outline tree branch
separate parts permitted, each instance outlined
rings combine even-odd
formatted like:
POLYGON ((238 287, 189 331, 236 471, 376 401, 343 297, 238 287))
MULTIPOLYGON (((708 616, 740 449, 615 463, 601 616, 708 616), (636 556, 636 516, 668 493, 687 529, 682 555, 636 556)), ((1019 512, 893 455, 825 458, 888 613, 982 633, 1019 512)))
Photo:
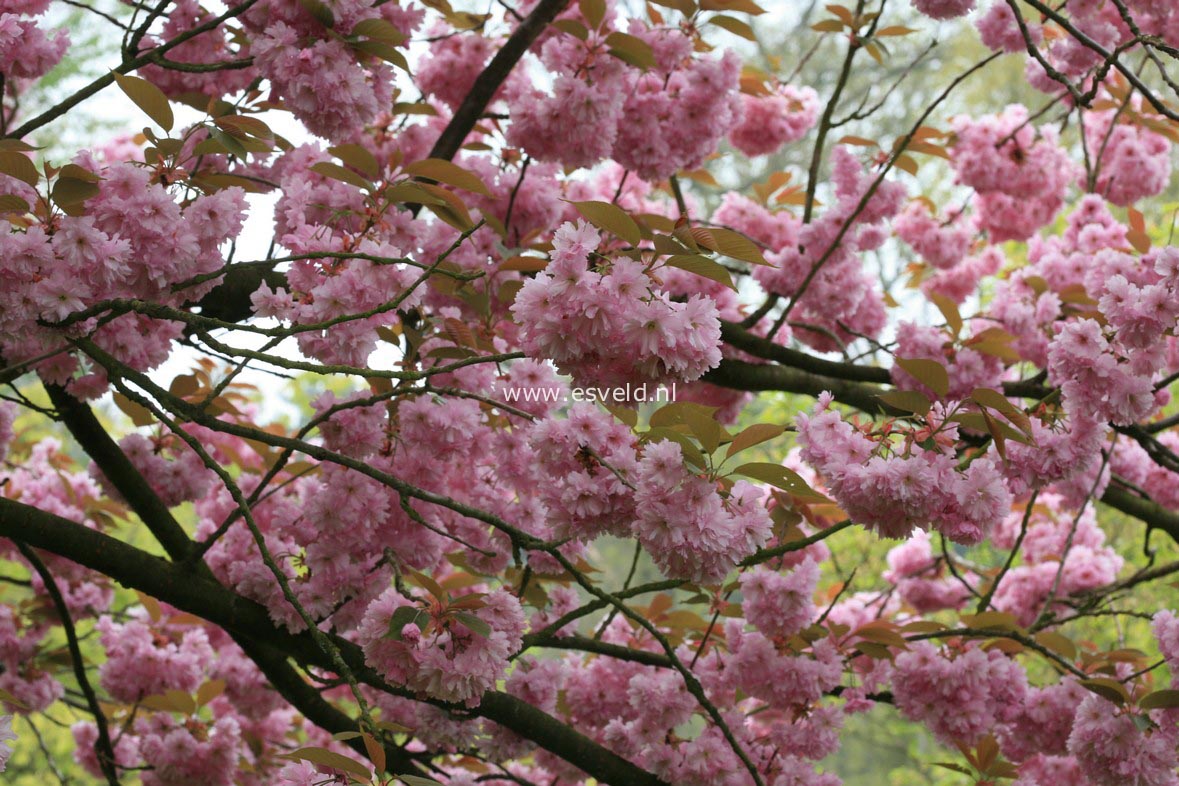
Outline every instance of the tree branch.
MULTIPOLYGON (((176 565, 63 518, 12 500, 0 497, 0 537, 16 539, 71 560, 245 638, 280 651, 304 664, 331 670, 332 664, 307 633, 294 634, 275 628, 264 607, 233 592, 214 581, 185 571, 176 565)), ((602 782, 618 786, 669 786, 665 782, 606 749, 551 716, 513 696, 495 691, 487 692, 474 712, 532 741, 602 782)), ((363 682, 391 694, 421 700, 386 682, 365 665, 360 647, 345 639, 333 637, 335 645, 363 682)), ((471 709, 439 702, 430 703, 467 714, 471 709)))

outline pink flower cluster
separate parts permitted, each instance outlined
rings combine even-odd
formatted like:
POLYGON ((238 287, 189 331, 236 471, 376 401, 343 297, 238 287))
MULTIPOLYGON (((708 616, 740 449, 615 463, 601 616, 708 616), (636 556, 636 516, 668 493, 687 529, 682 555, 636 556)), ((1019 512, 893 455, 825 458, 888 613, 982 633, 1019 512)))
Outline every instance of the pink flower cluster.
POLYGON ((378 329, 390 321, 391 303, 399 300, 402 308, 412 308, 420 303, 420 294, 411 286, 417 276, 404 264, 382 262, 402 258, 401 249, 367 239, 354 244, 345 236, 306 224, 301 232, 286 235, 282 242, 295 254, 313 255, 323 252, 335 254, 358 253, 358 258, 307 259, 294 262, 287 274, 288 292, 284 287, 273 290, 264 282, 251 298, 256 314, 303 326, 320 325, 298 332, 297 340, 301 351, 324 362, 363 367, 376 346, 378 329), (377 310, 382 307, 387 310, 366 318, 349 318, 350 315, 377 310))
POLYGON ((635 473, 634 499, 637 511, 633 534, 667 576, 704 584, 718 583, 740 561, 765 543, 770 534, 771 520, 761 502, 762 492, 742 480, 734 485, 726 499, 719 495, 715 484, 685 470, 681 445, 670 440, 647 445, 635 473))
POLYGON ((1065 150, 1058 144, 1056 135, 1051 128, 1038 129, 1029 122, 1027 109, 1021 105, 1012 105, 1001 113, 977 119, 961 116, 954 118, 951 123, 955 141, 950 149, 951 161, 959 182, 977 191, 976 220, 980 228, 988 232, 993 242, 1027 239, 1037 230, 1049 223, 1063 205, 1064 196, 1076 170, 1065 150))
POLYGON ((941 270, 951 269, 958 265, 966 255, 974 238, 974 229, 956 213, 952 213, 943 222, 931 214, 929 205, 920 200, 914 200, 894 219, 893 226, 897 236, 910 245, 929 264, 941 270))
MULTIPOLYGON (((20 462, 0 466, 0 488, 5 496, 93 529, 101 527, 101 489, 87 473, 66 471, 67 458, 60 443, 55 438, 44 438, 20 455, 20 462)), ((94 616, 109 608, 113 594, 109 584, 75 562, 46 554, 42 559, 52 571, 67 607, 77 620, 94 616)), ((62 688, 54 678, 37 667, 35 661, 25 655, 11 655, 21 650, 9 649, 11 659, 0 679, 0 687, 13 693, 30 706, 36 704, 38 696, 49 696, 62 688)), ((24 627, 19 636, 30 639, 25 646, 31 646, 48 631, 38 624, 24 627)), ((20 563, 24 558, 10 545, 4 545, 5 558, 20 563)), ((44 592, 44 586, 40 576, 33 571, 31 582, 35 591, 44 592)))
POLYGON ((545 506, 554 532, 558 537, 575 536, 589 540, 604 532, 625 537, 635 516, 635 502, 632 491, 623 480, 637 468, 635 438, 629 429, 604 411, 590 404, 578 403, 573 406, 564 418, 550 417, 538 423, 529 437, 529 447, 546 481, 539 485, 539 495, 545 506), (624 474, 622 478, 615 474, 615 470, 624 474))
POLYGON ((972 745, 998 725, 1018 718, 1028 690, 1026 675, 1018 663, 995 649, 985 651, 976 647, 950 657, 927 642, 917 642, 895 658, 892 682, 894 700, 898 709, 908 718, 923 723, 939 740, 948 745, 958 742, 972 745))
POLYGON ((1045 756, 1065 756, 1077 708, 1090 693, 1073 678, 1065 678, 1056 684, 1029 689, 1017 716, 1007 724, 1000 727, 998 737, 1005 755, 1014 762, 1023 762, 1045 756))
POLYGON ((399 608, 416 607, 413 600, 403 596, 392 587, 370 604, 358 629, 358 636, 368 662, 389 680, 436 699, 473 706, 478 705, 484 692, 505 676, 509 657, 520 648, 525 625, 524 614, 516 597, 501 589, 483 596, 481 606, 470 613, 489 628, 489 632, 475 631, 458 621, 427 636, 416 624, 406 622, 400 631, 390 631, 390 624, 399 608))
POLYGON ((805 628, 813 619, 815 610, 813 596, 819 580, 820 572, 818 564, 810 559, 806 559, 785 575, 778 571, 763 567, 758 567, 743 573, 740 579, 740 585, 743 598, 742 609, 746 619, 765 635, 775 639, 789 639, 805 628))
POLYGON ((19 411, 17 406, 14 402, 0 401, 0 463, 4 460, 8 454, 10 445, 15 437, 14 424, 19 411))
POLYGON ((118 701, 133 703, 148 696, 161 695, 168 690, 178 690, 188 693, 194 692, 204 680, 205 673, 214 661, 215 653, 204 630, 199 627, 167 630, 167 639, 161 640, 159 628, 154 629, 144 621, 132 620, 125 623, 117 623, 107 616, 102 616, 95 625, 108 658, 99 671, 102 688, 118 701))
POLYGON ((1085 776, 1097 786, 1123 786, 1130 783, 1139 786, 1176 786, 1179 782, 1176 769, 1179 764, 1179 731, 1172 716, 1161 724, 1146 724, 1153 727, 1144 730, 1136 723, 1131 710, 1120 710, 1111 702, 1097 695, 1089 695, 1081 704, 1076 714, 1072 732, 1068 741, 1068 750, 1077 760, 1085 776))
MULTIPOLYGON (((7 284, 0 291, 0 349, 10 363, 44 355, 64 347, 60 330, 40 326, 37 320, 60 321, 89 305, 113 298, 136 298, 166 305, 178 305, 213 288, 215 280, 183 289, 176 286, 196 276, 216 272, 224 263, 219 246, 239 233, 246 208, 244 191, 237 187, 198 197, 182 207, 164 187, 149 182, 149 171, 128 163, 101 168, 87 155, 78 160, 102 176, 98 194, 86 202, 86 217, 60 217, 52 227, 30 226, 26 231, 0 234, 0 274, 7 284)), ((166 359, 183 326, 179 323, 148 319, 137 314, 125 314, 100 326, 95 319, 82 324, 99 346, 136 370, 148 370, 166 359)), ((105 391, 106 377, 100 368, 74 380, 79 365, 72 354, 62 352, 35 365, 47 381, 72 385, 75 392, 88 398, 105 391)))
MULTIPOLYGON (((936 328, 902 321, 897 327, 897 344, 894 355, 898 358, 932 360, 941 364, 946 368, 950 382, 946 398, 953 400, 967 399, 975 388, 999 388, 1003 367, 1002 361, 996 356, 980 352, 967 346, 949 349, 945 348, 947 336, 936 328)), ((918 381, 898 362, 890 372, 895 385, 903 389, 918 389, 934 401, 938 398, 937 393, 918 381)))
POLYGON ((5 671, 0 676, 0 688, 15 697, 22 705, 6 702, 3 708, 20 713, 41 712, 64 695, 64 686, 36 662, 36 655, 40 652, 51 629, 45 622, 26 622, 13 608, 9 607, 0 612, 0 663, 5 671))
MULTIPOLYGON (((982 43, 992 50, 1010 53, 1026 51, 1027 42, 1011 7, 1003 0, 996 0, 987 12, 979 17, 976 23, 982 43)), ((1024 23, 1028 30, 1028 34, 1034 44, 1039 45, 1042 39, 1042 31, 1038 22, 1030 15, 1024 14, 1024 23)))
MULTIPOLYGON (((1013 614, 1021 624, 1030 625, 1043 611, 1055 586, 1056 602, 1050 610, 1066 610, 1058 601, 1072 594, 1098 589, 1114 582, 1125 561, 1116 551, 1105 543, 1105 534, 1097 525, 1094 508, 1091 504, 1081 511, 1069 506, 1059 494, 1042 492, 1038 497, 1029 517, 1021 548, 1022 563, 1013 567, 1004 575, 994 596, 994 607, 1013 614)), ((994 546, 1004 549, 1015 548, 1025 513, 1017 508, 997 527, 993 537, 994 546)))
POLYGON ((64 29, 55 31, 51 38, 38 24, 38 20, 25 17, 37 17, 45 13, 50 4, 49 0, 4 0, 0 5, 0 74, 17 84, 42 77, 60 61, 69 45, 69 33, 64 29))
POLYGON ((975 0, 913 0, 913 6, 920 12, 934 19, 943 20, 962 16, 970 12, 975 7, 975 0))
POLYGON ((972 595, 963 580, 974 586, 979 579, 972 572, 959 568, 963 581, 948 573, 940 559, 934 556, 930 535, 922 530, 915 530, 908 541, 891 549, 887 555, 889 570, 882 575, 886 580, 894 584, 901 599, 918 613, 925 614, 941 610, 961 608, 972 595))
MULTIPOLYGON (((1171 181, 1171 142, 1165 137, 1139 122, 1127 122, 1119 118, 1120 112, 1112 109, 1106 111, 1085 113, 1084 133, 1089 149, 1101 152, 1095 164, 1098 168, 1094 191, 1115 204, 1124 206, 1161 193, 1171 181)), ((1087 178, 1082 177, 1082 187, 1087 186, 1087 178)), ((1135 109, 1141 111, 1141 101, 1135 109)))
POLYGON ((822 398, 810 415, 800 414, 796 419, 802 458, 822 476, 835 499, 854 521, 890 538, 905 538, 916 528, 937 530, 956 542, 974 545, 986 537, 992 527, 1008 513, 1012 498, 998 465, 989 458, 977 458, 964 470, 958 470, 954 457, 934 450, 915 450, 912 455, 877 455, 878 445, 828 408, 830 398, 822 398))
POLYGON ((723 664, 723 678, 730 689, 737 689, 774 707, 785 708, 818 702, 824 694, 839 683, 843 669, 843 658, 830 638, 820 639, 812 645, 810 653, 797 653, 780 647, 759 631, 745 631, 740 621, 730 619, 725 626, 725 639, 728 644, 730 654, 723 664))
POLYGON ((234 785, 243 739, 238 721, 232 717, 223 717, 211 723, 181 723, 169 716, 157 713, 146 723, 140 725, 138 748, 145 766, 142 778, 143 786, 230 786, 234 785))
POLYGON ((997 248, 990 246, 976 255, 968 257, 955 267, 945 270, 940 270, 923 280, 921 284, 922 292, 929 296, 935 293, 944 296, 959 306, 978 290, 979 284, 984 278, 998 273, 1005 261, 1003 253, 997 248))
POLYGON ((461 35, 452 34, 446 35, 447 28, 443 25, 434 31, 440 37, 430 44, 430 54, 419 61, 415 69, 416 85, 427 95, 433 96, 454 110, 460 105, 478 76, 496 49, 493 42, 475 30, 461 35))
POLYGON ((864 171, 862 163, 847 146, 837 146, 831 154, 836 203, 817 219, 803 226, 779 214, 761 216, 751 208, 744 209, 746 222, 755 225, 751 228, 771 231, 771 251, 765 255, 771 266, 757 266, 752 276, 767 292, 792 297, 817 265, 817 271, 794 313, 798 321, 821 328, 815 331, 797 329, 796 338, 822 351, 836 351, 839 345, 824 333, 829 331, 844 341, 854 340, 853 334, 877 336, 887 321, 883 300, 878 285, 864 270, 860 253, 879 248, 888 237, 881 225, 900 211, 906 191, 901 184, 864 171))
MULTIPOLYGON (((259 76, 256 68, 223 69, 205 72, 168 69, 150 63, 138 70, 138 75, 146 79, 172 97, 179 97, 185 94, 198 93, 212 98, 243 91, 259 76)), ((171 61, 192 64, 213 64, 232 61, 243 54, 232 49, 227 29, 222 25, 193 37, 170 49, 167 56, 171 61)), ((145 37, 143 49, 155 48, 161 41, 169 41, 209 21, 214 16, 194 0, 179 0, 168 8, 165 23, 160 31, 160 41, 154 40, 153 36, 145 37)))
MULTIPOLYGON (((1107 420, 1117 425, 1128 425, 1146 417, 1157 405, 1152 382, 1154 367, 1145 368, 1146 373, 1136 373, 1135 364, 1125 362, 1116 354, 1098 322, 1092 318, 1065 323, 1049 347, 1048 368, 1050 382, 1061 387, 1066 406, 1071 411, 1084 412, 1101 420, 1107 420)), ((1117 289, 1123 282, 1111 282, 1117 289)), ((1127 300, 1131 294, 1124 290, 1127 300)))
POLYGON ((555 74, 550 91, 543 91, 527 83, 527 76, 516 80, 507 90, 511 123, 507 132, 507 140, 541 161, 557 161, 570 168, 588 167, 609 156, 644 180, 657 182, 680 170, 698 167, 739 119, 742 103, 737 91, 740 62, 730 51, 717 58, 693 57, 691 40, 678 29, 649 30, 635 20, 629 33, 646 41, 653 49, 658 66, 642 73, 606 53, 609 23, 599 31, 591 32, 585 41, 569 34, 546 37, 540 51, 541 62, 555 74))
POLYGON ((11 715, 0 716, 0 772, 5 771, 7 764, 12 752, 13 747, 11 743, 16 741, 18 737, 12 730, 11 725, 12 719, 11 715))
POLYGON ((420 22, 424 12, 403 9, 399 4, 390 3, 374 6, 355 0, 331 3, 331 28, 337 35, 329 36, 323 19, 317 17, 303 4, 289 0, 277 0, 255 6, 242 17, 252 35, 250 51, 259 72, 268 79, 275 95, 281 97, 284 104, 311 132, 333 141, 344 141, 360 130, 393 101, 393 67, 374 56, 365 54, 349 46, 344 39, 360 22, 372 19, 384 21, 408 37, 420 22))
POLYGON ((1152 621, 1152 631, 1158 642, 1159 648, 1165 659, 1172 674, 1172 683, 1179 682, 1179 619, 1173 611, 1164 609, 1156 613, 1152 621))
MULTIPOLYGON (((212 471, 205 467, 199 455, 175 438, 154 441, 138 433, 132 433, 120 440, 119 446, 135 468, 147 479, 155 492, 165 504, 170 507, 200 498, 206 494, 216 477, 212 471)), ((104 492, 113 499, 122 498, 106 478, 97 464, 91 464, 90 473, 103 487, 104 492)))
POLYGON ((591 269, 589 259, 601 242, 597 231, 583 222, 563 225, 554 236, 552 258, 547 268, 522 286, 511 309, 520 325, 519 344, 530 357, 550 359, 580 384, 605 386, 696 379, 720 362, 720 326, 714 301, 698 294, 678 303, 657 287, 642 265, 625 257, 612 260, 606 273, 591 269))
POLYGON ((742 94, 743 110, 741 120, 729 133, 729 142, 745 155, 752 156, 774 153, 783 146, 800 140, 817 121, 821 105, 818 95, 812 88, 783 85, 765 95, 742 94))

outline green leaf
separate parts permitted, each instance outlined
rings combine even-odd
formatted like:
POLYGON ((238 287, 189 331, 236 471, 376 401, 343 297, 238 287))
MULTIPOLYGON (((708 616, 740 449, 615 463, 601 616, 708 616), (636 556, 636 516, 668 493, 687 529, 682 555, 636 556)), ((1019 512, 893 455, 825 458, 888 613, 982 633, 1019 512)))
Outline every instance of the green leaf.
POLYGON ((716 261, 699 254, 690 254, 688 255, 675 255, 670 257, 665 261, 668 266, 679 268, 718 282, 735 291, 737 288, 733 282, 729 271, 716 261))
POLYGON ((20 197, 13 195, 0 195, 0 213, 15 213, 22 214, 28 211, 30 207, 27 201, 20 197))
POLYGON ((138 704, 149 709, 168 712, 174 712, 186 715, 193 715, 197 709, 197 703, 191 695, 183 691, 177 690, 168 690, 164 694, 148 696, 142 699, 138 704))
POLYGON ((203 706, 207 704, 215 698, 223 693, 226 687, 225 681, 218 679, 214 679, 205 682, 198 688, 195 699, 197 706, 203 706))
POLYGON ((306 10, 318 21, 326 28, 333 28, 335 24, 334 14, 329 7, 319 0, 298 0, 300 5, 306 10))
POLYGON ((111 72, 115 81, 127 96, 158 125, 168 132, 172 129, 174 122, 174 116, 167 97, 160 89, 150 82, 143 78, 121 74, 117 72, 111 72))
POLYGON ((445 589, 432 577, 419 571, 410 571, 410 581, 425 590, 440 602, 444 602, 448 600, 449 596, 445 589))
POLYGON ((60 206, 71 206, 79 204, 99 193, 99 186, 92 182, 76 178, 59 175, 52 190, 52 199, 60 206))
POLYGON ((1025 434, 1000 421, 990 417, 984 412, 958 412, 950 418, 950 421, 958 423, 970 429, 981 432, 997 433, 1004 439, 1008 439, 1025 444, 1032 444, 1031 439, 1025 434))
POLYGON ((453 615, 456 620, 466 627, 473 633, 482 638, 488 638, 492 635, 492 630, 489 624, 475 615, 465 612, 459 612, 453 615))
POLYGON ((1165 708, 1172 708, 1179 707, 1179 690, 1173 689, 1162 689, 1148 694, 1141 699, 1138 703, 1139 707, 1146 710, 1165 708))
POLYGON ((605 42, 609 47, 608 53, 630 64, 643 69, 650 69, 655 67, 657 63, 652 47, 641 39, 625 33, 615 32, 606 37, 605 42))
POLYGON ((786 431, 786 427, 781 425, 764 423, 749 426, 738 434, 732 441, 728 447, 725 455, 726 459, 744 450, 777 437, 786 431))
POLYGON ((355 775, 361 778, 366 782, 372 778, 372 772, 369 767, 351 758, 324 748, 314 747, 304 747, 287 754, 281 754, 281 757, 299 760, 304 760, 355 775))
POLYGON ((809 487, 805 480, 795 472, 779 464, 767 462, 746 463, 736 468, 733 473, 752 478, 784 490, 796 497, 805 501, 823 503, 831 503, 830 499, 809 487))
POLYGON ((616 235, 632 246, 637 246, 641 240, 641 233, 638 226, 626 211, 611 203, 600 201, 571 202, 579 213, 595 226, 616 235))
POLYGON ((395 610, 390 620, 386 637, 398 641, 402 640, 402 631, 406 625, 413 624, 423 631, 429 621, 429 614, 417 606, 401 606, 395 610))
POLYGON ((1006 612, 987 611, 978 614, 968 615, 961 615, 960 620, 969 627, 985 630, 1022 631, 1014 615, 1006 612))
POLYGON ((760 249, 751 239, 740 233, 728 229, 717 227, 709 227, 707 231, 711 237, 713 250, 732 258, 752 264, 764 266, 770 266, 769 262, 764 258, 760 249))
POLYGON ((744 13, 754 16, 760 15, 766 13, 764 9, 752 0, 700 0, 700 9, 707 11, 723 11, 744 13))
POLYGON ((929 299, 936 305, 943 315, 952 332, 953 337, 956 339, 960 333, 963 326, 963 321, 957 306, 953 301, 941 293, 934 292, 929 294, 929 299))
POLYGON ((374 17, 357 22, 352 29, 352 34, 392 45, 396 45, 409 40, 407 36, 386 20, 374 17))
POLYGON ((579 10, 588 23, 590 28, 596 30, 600 27, 604 19, 607 8, 604 0, 578 0, 579 10))
POLYGON ((439 782, 423 777, 403 774, 396 777, 407 786, 441 786, 439 782))
POLYGON ((747 40, 752 41, 757 41, 756 36, 752 28, 746 23, 733 17, 723 15, 719 15, 708 20, 710 23, 747 40))
POLYGON ((344 144, 329 148, 329 152, 348 165, 359 171, 372 180, 380 175, 380 166, 375 156, 364 146, 357 144, 344 144))
POLYGON ((573 36, 582 41, 588 40, 589 32, 585 26, 579 21, 572 19, 563 19, 552 22, 551 26, 563 32, 573 36))
POLYGON ((407 59, 402 52, 384 41, 367 39, 356 42, 352 45, 355 49, 377 57, 408 73, 410 69, 407 59))
POLYGON ((1035 635, 1035 641, 1041 645, 1069 659, 1075 658, 1077 653, 1077 647, 1069 638, 1059 633, 1052 631, 1043 631, 1035 635))
POLYGON ((449 161, 435 158, 427 158, 404 166, 403 171, 415 177, 424 178, 486 196, 490 196, 490 192, 487 187, 477 175, 449 161))
POLYGON ((422 182, 417 185, 434 197, 435 201, 429 201, 425 203, 430 210, 443 221, 462 232, 470 230, 474 227, 474 222, 470 216, 465 204, 456 194, 440 186, 430 183, 422 182))
POLYGON ((10 176, 35 188, 39 181, 39 174, 33 161, 21 152, 0 151, 0 173, 10 176))
POLYGON ((933 391, 939 398, 943 398, 947 395, 949 387, 949 377, 945 368, 940 362, 924 359, 916 359, 896 358, 896 364, 918 381, 933 391))
MULTIPOLYGON (((240 135, 245 135, 266 143, 268 146, 273 144, 275 140, 273 131, 262 121, 254 117, 239 115, 228 115, 214 119, 215 124, 232 132, 236 132, 240 135)), ((175 140, 176 152, 180 149, 181 144, 180 140, 175 140)), ((165 142, 170 140, 161 140, 165 142)))
POLYGON ((1124 686, 1116 680, 1104 677, 1098 677, 1080 681, 1082 686, 1119 706, 1125 705, 1129 700, 1129 694, 1124 686))
POLYGON ((120 392, 115 392, 113 396, 116 406, 130 418, 135 426, 140 427, 153 424, 155 420, 151 412, 145 407, 130 399, 120 392))
POLYGON ((690 16, 694 14, 696 10, 696 4, 691 0, 650 0, 653 4, 679 11, 686 16, 690 16))
POLYGON ((928 413, 931 407, 931 403, 927 397, 919 391, 911 390, 894 390, 876 396, 882 401, 893 408, 921 415, 928 413))
POLYGON ((371 190, 373 185, 370 181, 343 166, 330 162, 318 162, 312 166, 310 170, 327 177, 341 181, 365 190, 371 190))
POLYGON ((243 160, 248 156, 248 151, 239 140, 218 128, 210 126, 207 129, 210 139, 223 148, 227 152, 243 160))
POLYGON ((973 401, 981 406, 994 410, 1002 415, 1030 438, 1032 437, 1032 425, 1028 416, 1001 393, 992 389, 976 388, 970 396, 973 401))

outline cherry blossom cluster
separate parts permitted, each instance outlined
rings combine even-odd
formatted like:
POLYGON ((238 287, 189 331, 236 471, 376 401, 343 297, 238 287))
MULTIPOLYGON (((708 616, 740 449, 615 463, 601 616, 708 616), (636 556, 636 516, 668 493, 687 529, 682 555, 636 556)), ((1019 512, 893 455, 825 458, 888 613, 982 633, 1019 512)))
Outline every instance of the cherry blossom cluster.
POLYGON ((893 675, 893 692, 898 709, 908 717, 921 722, 940 740, 948 744, 958 741, 974 744, 998 724, 1015 720, 1027 696, 1027 677, 1020 665, 997 650, 984 651, 976 646, 947 658, 928 642, 918 642, 896 657, 893 675), (954 713, 944 712, 947 704, 958 708, 954 713))
POLYGON ((793 297, 809 278, 810 283, 795 312, 799 321, 819 329, 795 331, 799 339, 821 351, 833 351, 839 347, 829 334, 851 341, 855 334, 877 336, 888 321, 880 289, 864 272, 859 253, 878 249, 887 238, 885 223, 900 211, 906 191, 901 183, 868 172, 848 146, 840 145, 832 153, 832 174, 836 203, 815 220, 805 225, 785 212, 767 217, 759 207, 750 205, 738 211, 739 203, 724 203, 714 218, 719 224, 730 220, 734 227, 771 246, 766 258, 772 265, 754 269, 753 278, 769 293, 793 297))
POLYGON ((771 154, 782 148, 803 138, 817 120, 821 105, 817 93, 810 87, 797 88, 789 85, 783 85, 765 95, 742 95, 743 109, 741 122, 731 130, 728 137, 731 144, 745 155, 751 156, 771 154))
MULTIPOLYGON (((368 29, 357 26, 365 22, 383 22, 405 38, 414 32, 423 19, 424 11, 390 3, 374 6, 360 2, 334 3, 330 6, 316 4, 328 13, 315 13, 312 6, 287 0, 259 4, 242 16, 252 35, 250 49, 257 71, 269 81, 274 95, 282 96, 288 108, 312 132, 334 141, 343 141, 374 119, 393 100, 393 67, 361 48, 349 46, 344 37, 368 29)), ((384 36, 376 36, 376 40, 391 46, 384 36)))
POLYGON ((511 309, 521 326, 520 344, 531 357, 549 359, 582 385, 614 385, 696 379, 720 361, 720 327, 715 304, 708 298, 695 294, 683 302, 673 301, 667 292, 659 289, 642 264, 621 256, 610 260, 608 270, 599 272, 590 261, 601 241, 597 230, 583 222, 563 225, 554 235, 552 259, 544 271, 523 285, 511 309))
POLYGON ((1066 192, 1077 169, 1051 128, 1038 128, 1029 121, 1027 108, 1013 104, 999 114, 981 118, 957 117, 952 120, 953 144, 950 149, 951 163, 960 183, 976 190, 975 220, 979 228, 987 232, 993 242, 1027 239, 1050 222, 1063 206, 1066 192))
POLYGON ((994 524, 1006 515, 1013 500, 998 463, 988 457, 977 458, 961 470, 953 457, 938 449, 929 450, 913 446, 904 452, 885 453, 886 443, 875 441, 829 407, 830 398, 822 398, 810 414, 800 414, 796 419, 802 459, 817 470, 840 505, 852 519, 886 537, 905 538, 916 528, 938 530, 956 543, 975 544, 986 538, 994 524))
POLYGON ((436 624, 425 629, 414 621, 400 622, 398 609, 410 609, 409 619, 415 619, 419 607, 395 588, 390 588, 368 606, 357 632, 365 651, 366 660, 387 678, 412 690, 441 700, 475 706, 481 701, 483 693, 506 675, 509 657, 519 649, 525 626, 524 614, 516 597, 501 589, 477 598, 467 618, 460 616, 444 625, 436 624))
POLYGON ((1100 588, 1113 583, 1123 566, 1124 559, 1106 543, 1105 533, 1097 526, 1094 508, 1090 505, 1079 511, 1069 507, 1059 494, 1045 493, 1038 496, 1029 515, 1017 509, 1004 519, 995 530, 992 542, 1000 548, 1012 549, 1022 530, 1021 564, 1014 566, 1002 576, 994 596, 995 608, 1012 613, 1021 624, 1030 625, 1043 613, 1053 611, 1068 614, 1064 606, 1054 607, 1053 592, 1056 599, 1100 588))
MULTIPOLYGON (((180 286, 200 276, 217 272, 224 264, 221 246, 240 232, 246 205, 242 189, 230 188, 180 204, 166 188, 153 182, 147 169, 126 163, 103 167, 85 156, 81 162, 101 177, 96 195, 87 201, 87 216, 61 216, 50 226, 35 225, 0 236, 0 270, 7 283, 0 295, 0 349, 10 363, 50 355, 35 365, 46 381, 69 385, 75 393, 89 397, 100 395, 107 387, 103 369, 81 369, 76 356, 64 351, 65 337, 59 330, 40 323, 62 321, 88 306, 117 298, 137 298, 167 305, 178 305, 213 288, 215 279, 188 287, 180 286)), ((130 313, 99 323, 92 319, 72 326, 70 335, 85 334, 106 351, 133 368, 144 371, 164 362, 184 325, 130 313)))
POLYGON ((70 44, 69 32, 60 28, 50 34, 40 25, 39 19, 49 8, 50 0, 5 0, 0 6, 0 73, 19 84, 35 80, 43 76, 61 60, 70 44))
POLYGON ((540 89, 525 75, 513 80, 506 90, 512 122, 506 138, 541 161, 556 161, 568 167, 588 167, 608 157, 652 183, 683 170, 698 167, 740 119, 743 101, 737 91, 740 62, 731 51, 714 57, 694 56, 692 38, 676 28, 649 29, 636 19, 625 33, 615 29, 615 16, 609 13, 599 28, 582 37, 558 32, 542 38, 538 59, 552 75, 551 88, 540 89), (642 71, 609 54, 611 33, 628 35, 650 48, 655 67, 642 71))

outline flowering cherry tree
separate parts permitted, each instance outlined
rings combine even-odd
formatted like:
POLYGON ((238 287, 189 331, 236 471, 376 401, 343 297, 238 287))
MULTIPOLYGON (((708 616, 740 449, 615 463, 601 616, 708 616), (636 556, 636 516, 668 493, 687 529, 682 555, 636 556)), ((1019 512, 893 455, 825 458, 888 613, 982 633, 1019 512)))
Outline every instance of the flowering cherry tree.
POLYGON ((1165 0, 991 0, 849 0, 807 16, 786 51, 758 54, 753 45, 795 10, 746 0, 500 0, 262 0, 134 2, 80 11, 110 42, 102 75, 49 102, 41 84, 71 47, 53 0, 0 0, 0 384, 0 702, 0 769, 26 746, 19 720, 67 717, 74 762, 98 783, 155 786, 386 784, 473 786, 832 786, 844 727, 868 711, 928 730, 950 783, 1105 786, 1179 786, 1179 618, 1158 601, 1179 571, 1179 419, 1170 400, 1179 372, 1179 261, 1171 167, 1179 131, 1179 6, 1165 0), (145 129, 57 155, 59 129, 107 95, 128 98, 145 129), (941 34, 955 29, 979 55, 887 124, 941 34), (996 67, 1022 74, 1028 104, 960 106, 959 94, 996 67))

